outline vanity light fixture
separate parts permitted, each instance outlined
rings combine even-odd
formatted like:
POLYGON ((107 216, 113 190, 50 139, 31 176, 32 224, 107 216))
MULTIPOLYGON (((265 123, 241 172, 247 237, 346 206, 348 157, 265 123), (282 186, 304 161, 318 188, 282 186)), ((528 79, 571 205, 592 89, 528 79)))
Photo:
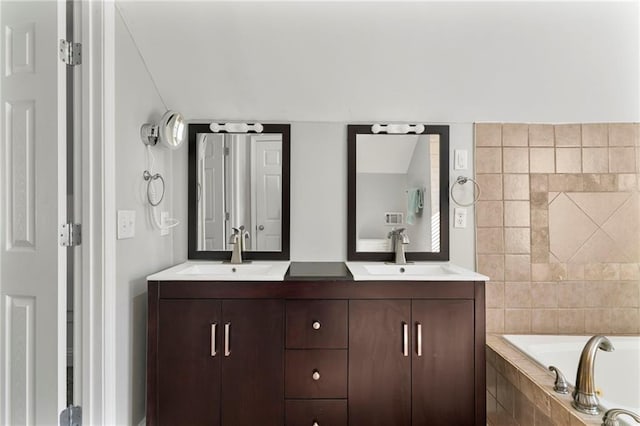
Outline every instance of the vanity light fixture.
POLYGON ((413 133, 420 134, 424 132, 425 128, 423 124, 412 125, 408 124, 388 124, 386 125, 377 123, 372 125, 371 130, 374 134, 376 134, 384 132, 388 134, 402 134, 413 133))
POLYGON ((261 133, 263 130, 263 125, 259 123, 250 124, 246 123, 226 123, 222 124, 216 123, 211 123, 209 127, 212 132, 217 133, 221 131, 224 131, 228 133, 246 133, 250 132, 261 133))
POLYGON ((140 131, 141 138, 143 143, 148 146, 154 146, 159 142, 164 146, 170 149, 176 149, 187 139, 187 129, 184 118, 180 113, 173 111, 167 111, 157 124, 149 123, 143 124, 140 131))

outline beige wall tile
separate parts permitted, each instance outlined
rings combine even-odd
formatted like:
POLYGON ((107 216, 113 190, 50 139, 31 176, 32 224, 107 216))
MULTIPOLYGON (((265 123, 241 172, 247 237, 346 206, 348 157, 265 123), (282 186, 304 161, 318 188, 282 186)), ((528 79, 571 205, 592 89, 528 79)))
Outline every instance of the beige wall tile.
POLYGON ((495 228, 477 228, 476 235, 476 246, 478 254, 497 254, 504 253, 504 242, 503 227, 497 227, 495 228))
POLYGON ((529 167, 528 148, 503 148, 503 169, 504 173, 529 173, 529 167))
POLYGON ((502 125, 499 123, 475 123, 475 142, 476 146, 501 146, 502 142, 502 125))
POLYGON ((531 298, 530 283, 526 282, 506 282, 504 286, 504 303, 506 308, 527 308, 531 307, 531 298))
POLYGON ((505 248, 505 253, 516 254, 529 254, 531 249, 530 238, 530 228, 504 228, 505 248))
POLYGON ((548 249, 543 247, 532 246, 531 251, 531 259, 532 263, 545 263, 549 262, 550 258, 550 253, 548 249))
POLYGON ((562 124, 554 126, 555 134, 555 138, 556 146, 581 146, 581 124, 562 124))
POLYGON ((640 281, 640 268, 639 264, 635 263, 624 263, 620 265, 620 280, 640 281))
POLYGON ((577 264, 569 263, 567 266, 567 270, 568 280, 571 280, 576 281, 574 280, 580 281, 584 280, 585 275, 584 266, 583 264, 577 264))
POLYGON ((640 282, 613 282, 605 284, 609 287, 608 298, 604 301, 608 302, 606 306, 615 307, 636 308, 640 307, 640 282))
POLYGON ((478 263, 477 267, 479 273, 489 276, 491 280, 504 281, 504 255, 483 255, 477 254, 478 263))
POLYGON ((551 418, 554 426, 571 426, 570 411, 558 401, 550 397, 551 411, 551 418))
POLYGON ((585 332, 591 334, 610 333, 612 329, 611 324, 612 317, 610 309, 586 309, 585 312, 585 332))
POLYGON ((504 308, 504 282, 490 281, 485 284, 486 300, 486 308, 504 308))
POLYGON ((522 227, 526 227, 530 226, 530 203, 527 201, 504 201, 504 226, 522 227))
POLYGON ((529 309, 505 309, 505 333, 531 333, 531 313, 529 309))
POLYGON ((485 313, 486 319, 486 331, 489 333, 504 333, 504 309, 495 309, 487 308, 485 313))
POLYGON ((604 264, 600 263, 589 263, 584 265, 584 272, 585 280, 590 281, 603 280, 604 264))
POLYGON ((557 334, 558 330, 558 314, 557 310, 551 309, 533 309, 531 313, 531 333, 557 334))
POLYGON ((476 214, 476 225, 479 227, 495 227, 503 225, 503 201, 477 201, 475 212, 476 214))
POLYGON ((536 308, 556 308, 558 305, 558 294, 557 283, 553 282, 533 282, 531 285, 531 293, 532 307, 536 308))
POLYGON ((502 141, 504 146, 528 146, 528 124, 503 124, 502 129, 503 137, 502 141))
POLYGON ((476 176, 476 180, 481 189, 480 193, 479 200, 503 200, 502 174, 480 174, 476 176))
POLYGON ((556 173, 580 173, 582 165, 581 154, 581 148, 556 148, 556 173))
MULTIPOLYGON (((602 229, 606 232, 607 236, 612 238, 616 247, 620 249, 629 260, 633 262, 640 262, 640 242, 638 238, 640 234, 640 193, 633 193, 629 199, 602 225, 602 229)), ((623 260, 618 261, 623 263, 623 260)))
POLYGON ((475 159, 476 164, 475 169, 476 173, 502 173, 502 148, 489 148, 481 147, 476 148, 475 159))
POLYGON ((567 264, 563 263, 554 262, 550 264, 552 281, 562 281, 567 280, 568 276, 567 269, 567 264))
POLYGON ((535 282, 550 281, 552 278, 551 264, 547 263, 539 263, 541 264, 532 263, 532 273, 531 280, 535 282))
POLYGON ((581 308, 585 307, 585 283, 578 281, 568 281, 557 283, 558 308, 581 308))
POLYGON ((585 311, 581 309, 560 309, 558 312, 558 329, 559 333, 575 334, 584 333, 585 331, 585 311))
POLYGON ((614 124, 609 124, 608 128, 609 134, 609 146, 640 146, 640 126, 636 123, 616 123, 614 124))
POLYGON ((548 186, 550 191, 557 192, 582 191, 584 187, 583 182, 583 175, 579 174, 553 174, 548 177, 549 182, 548 186))
POLYGON ((549 193, 538 192, 531 194, 530 206, 532 210, 537 209, 546 209, 549 202, 549 193))
POLYGON ((525 174, 504 174, 504 200, 529 200, 529 175, 525 174))
POLYGON ((616 333, 634 333, 636 334, 640 332, 640 310, 636 308, 637 309, 615 309, 611 311, 611 332, 616 333))
POLYGON ((517 391, 516 396, 514 402, 514 415, 518 425, 534 425, 534 412, 535 408, 534 404, 525 397, 523 393, 517 391))
POLYGON ((618 191, 625 191, 629 192, 639 190, 638 184, 637 175, 632 173, 628 174, 618 174, 618 191))
POLYGON ((582 124, 582 146, 587 146, 591 147, 596 146, 608 146, 608 128, 607 124, 582 124))
POLYGON ((605 148, 582 148, 582 169, 584 173, 608 173, 608 148, 604 147, 605 148))
POLYGON ((618 186, 618 181, 617 179, 618 175, 614 174, 583 174, 584 191, 616 191, 618 186))
POLYGON ((555 255, 560 261, 566 261, 574 256, 574 255, 590 237, 596 231, 597 227, 587 215, 581 210, 564 194, 560 194, 549 206, 549 245, 551 253, 555 255))
POLYGON ((530 174, 530 188, 531 192, 548 192, 548 175, 544 174, 530 174))
POLYGON ((631 173, 636 170, 635 159, 635 147, 611 147, 609 150, 609 170, 613 173, 631 173))
POLYGON ((530 271, 531 269, 531 261, 529 255, 515 255, 509 254, 505 256, 505 281, 530 281, 531 275, 530 271))
POLYGON ((548 209, 535 209, 531 208, 531 227, 536 228, 548 228, 548 209))
POLYGON ((554 148, 530 148, 530 167, 531 173, 554 173, 555 171, 554 148))
POLYGON ((545 124, 529 124, 529 146, 554 146, 554 126, 545 124))

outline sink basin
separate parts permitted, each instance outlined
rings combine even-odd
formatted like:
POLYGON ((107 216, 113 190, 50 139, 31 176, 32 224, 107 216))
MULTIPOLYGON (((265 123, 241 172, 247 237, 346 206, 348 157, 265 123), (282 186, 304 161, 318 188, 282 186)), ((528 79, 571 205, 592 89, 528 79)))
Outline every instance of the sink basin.
POLYGON ((234 264, 212 261, 204 261, 200 262, 186 262, 155 274, 148 276, 147 280, 174 281, 282 281, 289 267, 289 261, 254 261, 250 263, 238 264, 234 264))
POLYGON ((351 272, 355 281, 376 281, 385 280, 394 281, 398 280, 407 281, 487 281, 490 279, 485 276, 449 263, 427 262, 422 262, 410 263, 405 265, 389 264, 378 262, 346 262, 347 266, 351 272))

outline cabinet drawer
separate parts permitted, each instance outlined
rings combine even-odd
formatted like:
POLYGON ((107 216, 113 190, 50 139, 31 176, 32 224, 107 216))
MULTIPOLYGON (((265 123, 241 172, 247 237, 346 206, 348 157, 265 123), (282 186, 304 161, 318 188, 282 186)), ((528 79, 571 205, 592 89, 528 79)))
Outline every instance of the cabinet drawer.
POLYGON ((348 323, 347 319, 348 305, 347 301, 323 300, 306 301, 288 301, 286 307, 286 347, 301 349, 326 349, 330 348, 337 349, 347 348, 348 337, 348 323))
POLYGON ((347 398, 347 350, 286 350, 285 377, 285 397, 290 398, 347 398))
POLYGON ((314 421, 319 426, 347 426, 348 422, 347 407, 347 400, 286 400, 286 426, 314 426, 314 421))

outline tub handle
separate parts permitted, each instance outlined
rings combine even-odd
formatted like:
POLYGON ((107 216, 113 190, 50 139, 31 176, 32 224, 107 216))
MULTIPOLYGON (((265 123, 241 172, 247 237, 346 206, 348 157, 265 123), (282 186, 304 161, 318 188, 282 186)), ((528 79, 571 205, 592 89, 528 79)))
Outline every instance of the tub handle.
POLYGON ((602 426, 619 426, 619 423, 617 419, 618 415, 627 415, 631 417, 638 423, 640 423, 640 416, 630 411, 624 409, 617 408, 611 409, 606 412, 603 418, 602 426))
POLYGON ((569 394, 569 386, 564 375, 562 373, 557 367, 553 366, 549 366, 548 369, 553 372, 555 372, 556 376, 553 389, 556 393, 563 394, 569 394))

